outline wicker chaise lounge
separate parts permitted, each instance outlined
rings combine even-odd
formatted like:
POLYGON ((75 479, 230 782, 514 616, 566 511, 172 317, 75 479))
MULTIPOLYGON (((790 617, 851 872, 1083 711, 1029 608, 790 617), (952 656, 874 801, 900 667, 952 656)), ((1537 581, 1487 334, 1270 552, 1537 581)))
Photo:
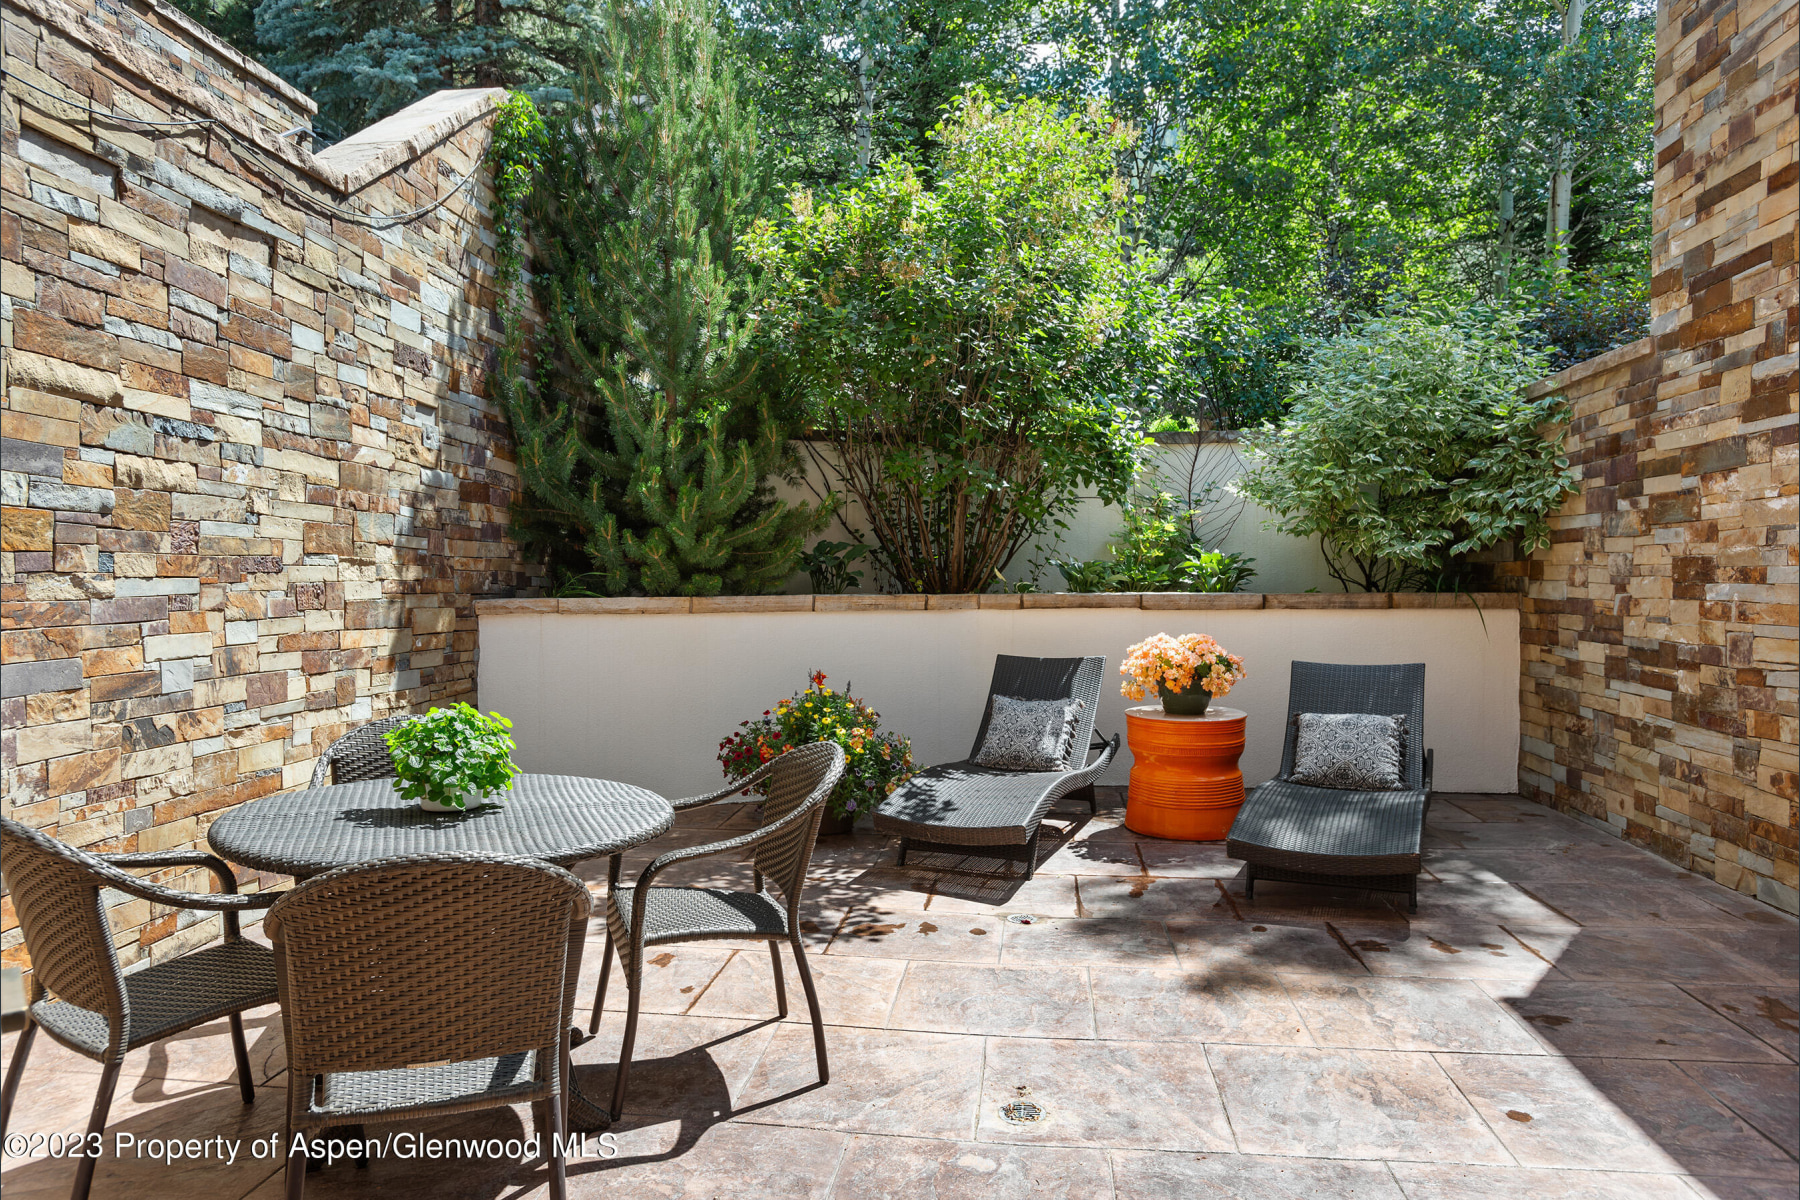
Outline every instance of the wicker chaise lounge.
POLYGON ((1416 911, 1422 835, 1432 781, 1433 753, 1424 747, 1424 664, 1340 665, 1296 661, 1292 664, 1287 727, 1280 774, 1248 795, 1227 836, 1227 856, 1245 862, 1245 896, 1252 899, 1258 880, 1406 893, 1416 911), (1295 762, 1296 715, 1302 713, 1404 714, 1407 722, 1403 769, 1405 788, 1391 791, 1347 791, 1307 786, 1289 781, 1295 762))
POLYGON ((997 655, 988 701, 968 760, 935 766, 911 778, 880 805, 874 815, 875 830, 902 838, 898 862, 904 866, 909 849, 1024 860, 1026 880, 1035 872, 1040 821, 1060 797, 1077 796, 1095 807, 1093 784, 1118 752, 1119 735, 1090 744, 1105 661, 1101 655, 1082 658, 1033 658, 997 655), (1084 701, 1074 731, 1072 760, 1080 765, 1061 772, 1012 771, 975 765, 973 760, 986 738, 994 695, 1030 700, 1077 699, 1084 701), (1099 751, 1091 762, 1082 762, 1094 749, 1099 751))

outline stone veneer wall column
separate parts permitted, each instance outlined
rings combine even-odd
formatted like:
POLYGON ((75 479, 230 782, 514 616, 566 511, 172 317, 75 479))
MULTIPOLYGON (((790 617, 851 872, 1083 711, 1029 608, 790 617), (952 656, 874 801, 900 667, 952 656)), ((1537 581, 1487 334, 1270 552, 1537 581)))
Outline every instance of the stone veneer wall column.
MULTIPOLYGON (((0 106, 0 339, 4 339, 4 514, 0 588, 5 813, 77 846, 124 851, 203 846, 208 823, 229 806, 306 781, 319 751, 353 724, 475 694, 475 595, 514 594, 534 581, 503 533, 516 478, 504 420, 482 396, 494 331, 491 193, 481 167, 496 90, 441 93, 314 157, 306 148, 310 100, 156 0, 4 0, 6 92, 0 106)), ((125 961, 176 951, 212 936, 217 927, 131 900, 113 911, 125 961)), ((0 935, 8 965, 25 960, 10 905, 0 935)))
POLYGON ((1564 386, 1575 410, 1568 448, 1584 475, 1581 492, 1554 521, 1555 545, 1529 562, 1524 603, 1521 787, 1527 796, 1592 818, 1678 862, 1790 912, 1800 909, 1796 860, 1797 620, 1796 475, 1796 169, 1797 0, 1665 0, 1658 12, 1653 337, 1572 369, 1544 386, 1564 386))

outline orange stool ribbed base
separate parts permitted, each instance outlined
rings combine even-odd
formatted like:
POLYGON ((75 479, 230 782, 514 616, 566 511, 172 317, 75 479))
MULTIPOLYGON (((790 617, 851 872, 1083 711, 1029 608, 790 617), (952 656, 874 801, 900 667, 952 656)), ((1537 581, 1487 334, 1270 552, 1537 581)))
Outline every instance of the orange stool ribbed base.
POLYGON ((1133 755, 1125 822, 1130 831, 1159 838, 1204 841, 1224 839, 1245 797, 1243 777, 1237 763, 1245 743, 1246 712, 1214 706, 1201 717, 1169 716, 1157 705, 1126 710, 1127 737, 1133 755))

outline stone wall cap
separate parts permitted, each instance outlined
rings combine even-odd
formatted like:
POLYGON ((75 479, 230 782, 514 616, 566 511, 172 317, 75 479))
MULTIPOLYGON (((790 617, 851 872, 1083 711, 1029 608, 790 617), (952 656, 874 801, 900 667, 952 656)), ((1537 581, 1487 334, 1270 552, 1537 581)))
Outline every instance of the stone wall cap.
POLYGON ((1138 593, 1025 593, 1023 597, 1023 608, 1029 609, 1120 608, 1138 608, 1140 604, 1138 593))
POLYGON ((990 610, 1144 609, 1149 611, 1374 610, 1476 609, 1502 611, 1520 609, 1523 597, 1513 592, 1441 593, 1300 593, 1296 594, 1151 592, 1145 593, 1015 593, 981 594, 854 593, 829 595, 799 594, 697 597, 638 597, 492 598, 475 600, 476 614, 542 613, 581 614, 645 614, 710 613, 959 611, 990 610))
POLYGON ((356 133, 313 156, 316 162, 339 177, 335 186, 347 193, 357 191, 399 166, 423 156, 429 150, 498 107, 508 95, 503 88, 443 89, 356 133))
POLYGON ((1265 596, 1265 608, 1295 610, 1363 609, 1386 609, 1392 607, 1393 593, 1302 593, 1298 594, 1269 594, 1265 596))
POLYGON ((813 609, 820 612, 837 611, 923 611, 928 607, 927 596, 923 594, 870 594, 820 594, 813 597, 813 609))
POLYGON ((815 597, 810 594, 789 595, 735 596, 694 597, 691 610, 696 613, 757 613, 802 612, 813 611, 815 597))
POLYGON ((1211 593, 1150 592, 1140 594, 1140 605, 1143 609, 1179 611, 1192 610, 1259 610, 1265 607, 1265 596, 1261 593, 1211 593))
POLYGON ((309 96, 259 61, 243 53, 182 11, 162 0, 139 0, 159 17, 179 27, 185 37, 205 45, 209 52, 248 75, 310 117, 317 114, 317 103, 309 96))
POLYGON ((1455 593, 1392 593, 1392 607, 1396 609, 1430 609, 1475 608, 1483 610, 1512 610, 1520 608, 1520 595, 1509 592, 1455 593))
POLYGON ((474 600, 474 610, 477 616, 493 614, 512 613, 554 613, 558 611, 558 600, 553 597, 514 597, 510 598, 478 598, 474 600))
POLYGON ((691 611, 692 600, 688 597, 563 597, 556 600, 557 611, 563 614, 684 614, 691 611))
POLYGON ((1528 387, 1525 394, 1527 398, 1534 399, 1559 391, 1590 377, 1629 364, 1655 353, 1655 341, 1654 337, 1646 337, 1575 364, 1528 387))

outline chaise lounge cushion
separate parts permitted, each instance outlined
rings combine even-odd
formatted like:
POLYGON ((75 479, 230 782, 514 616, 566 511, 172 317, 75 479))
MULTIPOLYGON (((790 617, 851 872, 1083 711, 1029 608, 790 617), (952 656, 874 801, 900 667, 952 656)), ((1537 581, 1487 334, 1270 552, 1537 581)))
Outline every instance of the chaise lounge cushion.
POLYGON ((1227 838, 1227 854, 1234 859, 1276 869, 1332 875, 1364 876, 1417 874, 1421 869, 1421 838, 1428 793, 1423 789, 1356 791, 1326 789, 1275 779, 1256 788, 1237 816, 1227 838))

